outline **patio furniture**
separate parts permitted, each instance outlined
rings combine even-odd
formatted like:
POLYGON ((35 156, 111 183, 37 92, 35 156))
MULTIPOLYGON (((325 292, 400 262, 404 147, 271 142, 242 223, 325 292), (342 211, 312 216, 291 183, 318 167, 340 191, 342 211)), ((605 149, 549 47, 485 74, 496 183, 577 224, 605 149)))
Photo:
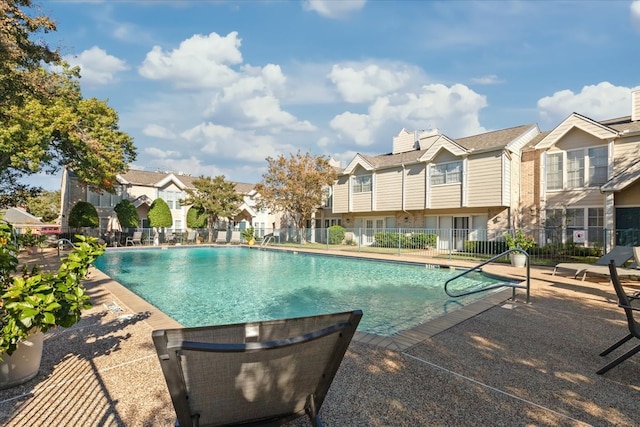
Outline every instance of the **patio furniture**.
POLYGON ((575 271, 573 278, 577 278, 580 273, 583 273, 582 281, 586 278, 585 270, 594 266, 602 266, 606 267, 609 263, 610 259, 614 261, 616 266, 619 267, 623 265, 634 256, 633 248, 628 246, 621 246, 619 245, 614 247, 611 251, 605 254, 592 264, 586 263, 560 263, 555 266, 552 275, 554 275, 559 268, 563 269, 571 270, 575 271))
POLYGON ((125 246, 127 246, 130 244, 135 246, 136 245, 141 245, 142 243, 142 232, 140 231, 135 231, 132 236, 127 237, 125 242, 125 246))
MULTIPOLYGON (((633 277, 640 278, 640 246, 636 246, 638 247, 633 247, 633 255, 634 261, 628 268, 624 268, 619 266, 617 268, 617 272, 618 276, 633 277)), ((608 266, 596 265, 592 265, 582 271, 583 275, 582 279, 583 281, 588 273, 595 274, 610 277, 610 271, 608 266)))
POLYGON ((153 339, 177 416, 177 422, 181 427, 201 425, 211 426, 226 425, 277 425, 306 414, 314 426, 321 426, 319 411, 362 315, 360 309, 350 312, 239 324, 153 331, 153 339))
MULTIPOLYGON (((626 317, 629 334, 612 345, 600 354, 600 356, 605 356, 618 348, 633 338, 640 338, 640 326, 634 317, 634 311, 639 311, 638 307, 632 307, 633 301, 640 299, 640 297, 627 295, 622 286, 617 271, 616 266, 612 259, 609 265, 611 281, 615 290, 618 300, 618 306, 624 309, 626 317)), ((622 362, 626 360, 640 351, 640 343, 599 370, 598 369, 597 374, 601 375, 605 373, 622 362)))

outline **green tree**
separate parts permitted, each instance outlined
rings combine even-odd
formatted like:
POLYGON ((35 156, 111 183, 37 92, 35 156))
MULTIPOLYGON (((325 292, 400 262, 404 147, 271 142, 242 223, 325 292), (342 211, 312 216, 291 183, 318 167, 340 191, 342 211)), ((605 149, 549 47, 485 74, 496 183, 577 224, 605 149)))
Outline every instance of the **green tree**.
POLYGON ((163 229, 167 227, 171 227, 173 224, 173 220, 171 212, 169 207, 167 203, 163 199, 159 198, 153 201, 151 205, 148 213, 149 225, 154 228, 159 228, 163 229))
POLYGON ((39 172, 54 174, 63 167, 73 170, 81 181, 94 188, 113 192, 116 175, 126 171, 129 163, 135 160, 136 152, 132 138, 118 129, 118 115, 105 102, 95 99, 83 99, 80 88, 80 74, 78 68, 71 69, 60 58, 60 54, 41 41, 32 40, 37 33, 55 31, 56 27, 51 19, 43 15, 39 15, 31 0, 3 0, 0 4, 0 91, 0 201, 11 200, 12 193, 28 191, 29 187, 19 183, 20 178, 39 172))
POLYGON ((204 210, 195 208, 193 206, 188 209, 186 221, 187 221, 187 227, 192 228, 202 228, 206 227, 207 223, 207 216, 204 210))
POLYGON ((45 222, 53 222, 60 216, 60 199, 61 195, 60 191, 44 191, 37 196, 28 198, 26 202, 28 212, 35 216, 40 218, 45 222))
POLYGON ((84 201, 78 201, 72 208, 69 213, 68 225, 71 227, 79 228, 84 227, 98 227, 99 223, 99 217, 96 208, 91 203, 84 201))
POLYGON ((120 223, 123 228, 133 228, 138 227, 140 222, 139 215, 134 204, 130 200, 124 199, 118 202, 114 208, 114 210, 120 223))
POLYGON ((214 227, 220 218, 224 218, 231 219, 236 214, 243 199, 241 194, 236 191, 234 183, 225 180, 225 176, 221 175, 214 178, 201 176, 193 181, 194 189, 186 189, 187 198, 181 202, 203 212, 207 216, 208 241, 213 243, 213 233, 214 227))
POLYGON ((290 154, 289 159, 282 155, 276 158, 267 157, 268 167, 267 172, 262 175, 263 181, 257 184, 255 188, 260 195, 257 204, 259 208, 267 208, 274 212, 282 212, 286 218, 292 221, 298 229, 304 230, 305 221, 311 218, 312 214, 322 205, 326 196, 326 188, 333 185, 338 175, 325 156, 313 156, 308 153, 302 155, 299 151, 296 155, 290 154))

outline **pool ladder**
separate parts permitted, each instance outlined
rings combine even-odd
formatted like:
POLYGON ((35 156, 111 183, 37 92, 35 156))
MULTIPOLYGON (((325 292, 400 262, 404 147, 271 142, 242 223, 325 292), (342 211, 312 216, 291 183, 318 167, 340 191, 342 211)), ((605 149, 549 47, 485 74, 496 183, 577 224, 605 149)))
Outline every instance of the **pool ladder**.
POLYGON ((56 244, 58 256, 60 256, 61 249, 62 250, 63 250, 65 245, 69 246, 70 248, 74 248, 74 244, 69 239, 63 238, 61 238, 57 240, 56 244))
POLYGON ((264 237, 260 244, 261 247, 267 246, 274 238, 274 236, 272 235, 268 235, 264 237))
POLYGON ((445 291, 448 296, 456 298, 503 287, 512 287, 512 300, 515 300, 516 289, 526 289, 526 303, 528 304, 530 300, 530 274, 529 255, 525 250, 518 248, 513 249, 510 249, 485 261, 470 269, 466 270, 450 279, 445 282, 445 291), (480 271, 482 267, 496 260, 512 253, 517 253, 515 252, 524 254, 526 258, 526 286, 518 283, 502 283, 471 290, 456 294, 449 291, 448 288, 449 283, 474 271, 480 271))

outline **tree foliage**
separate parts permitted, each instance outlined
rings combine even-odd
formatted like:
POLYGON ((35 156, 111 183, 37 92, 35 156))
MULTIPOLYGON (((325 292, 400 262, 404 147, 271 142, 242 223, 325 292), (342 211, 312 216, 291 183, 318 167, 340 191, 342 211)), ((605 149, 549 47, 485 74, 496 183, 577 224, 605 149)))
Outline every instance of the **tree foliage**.
POLYGON ((81 227, 97 227, 99 224, 99 217, 96 208, 91 203, 84 201, 78 201, 72 208, 69 213, 68 223, 70 227, 80 228, 81 227))
POLYGON ((267 208, 275 212, 283 212, 285 216, 294 222, 299 229, 303 229, 305 221, 311 218, 312 214, 322 205, 326 196, 326 188, 333 185, 338 175, 325 156, 314 156, 308 153, 304 154, 299 153, 290 155, 287 159, 283 154, 276 158, 267 157, 268 169, 266 173, 262 175, 263 181, 256 185, 256 190, 260 195, 258 202, 258 208, 267 208))
POLYGON ((43 191, 38 195, 33 197, 29 197, 26 202, 28 212, 33 215, 40 218, 45 222, 53 222, 60 216, 61 195, 61 191, 43 191))
POLYGON ((60 58, 59 52, 52 49, 43 42, 32 42, 33 36, 40 32, 55 31, 56 27, 51 19, 42 15, 35 15, 31 0, 3 0, 0 4, 0 111, 0 188, 13 188, 21 178, 39 172, 53 174, 66 166, 77 175, 80 181, 96 189, 113 191, 117 174, 127 171, 129 163, 135 160, 136 153, 132 138, 118 129, 118 117, 116 112, 103 101, 95 99, 83 99, 79 84, 80 74, 78 68, 71 69, 60 58))
POLYGON ((235 216, 243 199, 241 194, 237 193, 234 183, 225 180, 225 176, 221 175, 214 178, 201 176, 193 181, 193 185, 196 189, 186 189, 187 198, 181 202, 203 212, 207 217, 208 239, 209 243, 213 241, 213 233, 214 227, 220 218, 225 218, 230 219, 235 216))
POLYGON ((186 219, 188 228, 203 228, 207 226, 207 216, 204 210, 195 208, 193 206, 188 210, 186 219))
POLYGON ((124 199, 118 202, 114 208, 114 210, 120 223, 123 228, 134 228, 139 226, 140 220, 139 215, 134 204, 130 200, 124 199))
POLYGON ((173 220, 171 212, 169 207, 167 203, 163 199, 159 198, 153 201, 151 205, 148 213, 148 217, 150 226, 156 228, 160 228, 171 227, 173 224, 173 220))

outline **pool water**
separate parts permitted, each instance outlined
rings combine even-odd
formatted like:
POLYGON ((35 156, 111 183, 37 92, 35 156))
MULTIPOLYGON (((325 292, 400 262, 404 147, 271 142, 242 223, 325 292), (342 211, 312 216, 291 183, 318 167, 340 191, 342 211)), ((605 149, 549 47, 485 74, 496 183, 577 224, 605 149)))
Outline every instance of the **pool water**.
MULTIPOLYGON (((453 299, 444 294, 444 282, 460 271, 400 263, 375 261, 343 257, 241 248, 196 247, 198 248, 145 249, 108 251, 96 261, 96 267, 186 327, 264 320, 361 309, 364 314, 358 330, 386 336, 392 335, 444 314, 485 296, 484 293, 453 299)), ((498 282, 476 272, 453 282, 456 291, 494 284, 498 282)))

